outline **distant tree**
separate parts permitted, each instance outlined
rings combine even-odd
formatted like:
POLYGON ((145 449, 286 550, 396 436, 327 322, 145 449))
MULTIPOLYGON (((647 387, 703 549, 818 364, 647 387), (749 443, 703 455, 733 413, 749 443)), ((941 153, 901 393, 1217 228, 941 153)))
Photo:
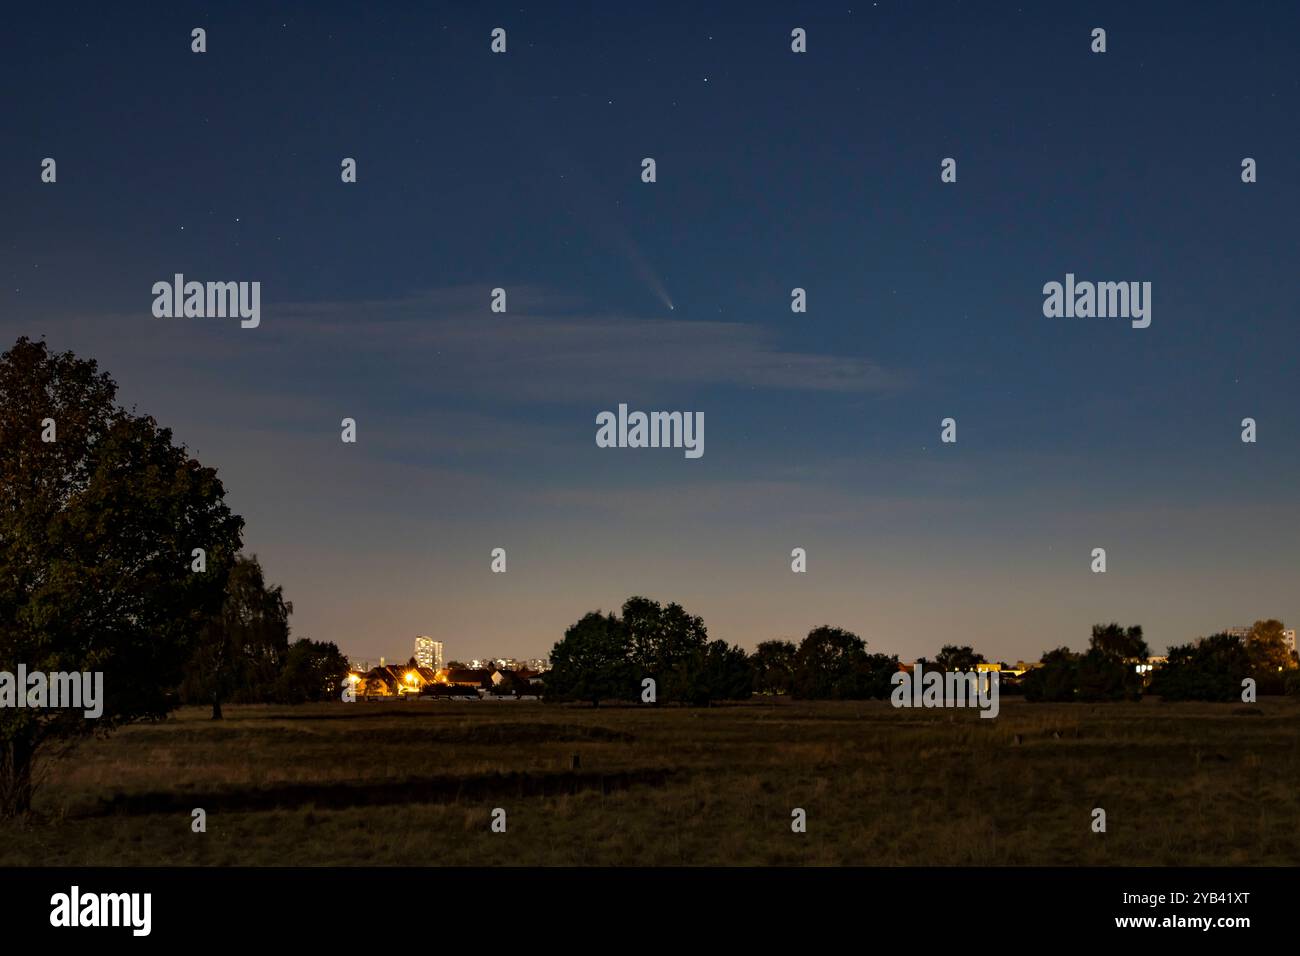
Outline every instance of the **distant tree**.
POLYGON ((720 641, 708 642, 704 622, 675 603, 664 605, 645 597, 632 597, 622 605, 623 616, 590 612, 569 629, 553 651, 544 686, 547 699, 589 700, 597 705, 602 698, 640 700, 645 679, 655 681, 655 702, 706 703, 714 700, 747 698, 752 692, 754 677, 750 659, 743 650, 720 641))
POLYGON ((1029 702, 1096 702, 1140 699, 1142 692, 1142 680, 1132 661, 1147 659, 1149 651, 1140 626, 1122 627, 1117 623, 1093 625, 1088 652, 1077 654, 1064 647, 1043 653, 1039 667, 1032 669, 1017 682, 1018 688, 1008 686, 1008 690, 1020 690, 1029 702))
POLYGON ((1252 665, 1246 645, 1240 638, 1224 633, 1219 633, 1188 644, 1170 648, 1166 663, 1154 672, 1149 691, 1169 701, 1194 700, 1227 702, 1240 699, 1243 679, 1250 675, 1252 665))
POLYGON ((868 666, 865 641, 853 633, 838 627, 822 626, 812 629, 796 651, 794 689, 795 696, 806 699, 852 698, 858 690, 862 672, 868 666))
POLYGON ((1144 660, 1151 655, 1143 636, 1143 631, 1141 625, 1124 628, 1117 623, 1093 625, 1090 641, 1090 647, 1111 658, 1122 660, 1144 660))
POLYGON ((1253 672, 1258 676, 1289 670, 1295 667, 1296 663, 1284 634, 1285 626, 1282 622, 1274 619, 1256 620, 1252 626, 1246 640, 1246 649, 1250 659, 1253 672))
POLYGON ((729 647, 724 641, 715 640, 700 648, 696 648, 690 655, 677 663, 672 683, 680 690, 676 699, 690 704, 703 705, 716 700, 743 700, 751 697, 754 678, 753 669, 748 655, 739 647, 729 647))
POLYGON ((837 696, 848 699, 883 699, 888 697, 893 689, 892 678, 899 670, 898 656, 873 653, 863 655, 852 672, 841 681, 837 690, 837 696))
POLYGON ((1062 647, 1043 653, 1039 667, 1030 670, 1020 682, 1025 699, 1032 702, 1067 702, 1076 700, 1078 695, 1080 656, 1070 651, 1068 647, 1062 647))
POLYGON ((797 648, 793 642, 782 640, 768 640, 760 643, 751 658, 754 678, 754 690, 759 693, 774 694, 790 694, 793 688, 797 648))
POLYGON ((445 663, 445 669, 450 670, 463 670, 470 669, 468 664, 464 662, 456 660, 445 663))
POLYGON ((632 597, 625 602, 622 609, 622 621, 629 644, 629 659, 639 672, 639 678, 650 677, 656 680, 659 699, 683 701, 691 695, 693 689, 689 685, 690 662, 704 660, 699 655, 707 645, 707 631, 701 617, 691 615, 675 602, 665 605, 644 597, 632 597))
POLYGON ((972 647, 966 646, 945 645, 936 656, 935 665, 938 669, 945 671, 970 671, 975 670, 977 664, 987 663, 984 656, 974 651, 972 647))
POLYGON ((1087 702, 1096 702, 1140 699, 1142 692, 1142 680, 1134 665, 1124 658, 1105 652, 1095 645, 1078 658, 1076 671, 1077 681, 1076 699, 1087 702))
POLYGON ((548 699, 589 700, 596 707, 602 699, 633 699, 638 691, 638 678, 630 657, 630 642, 625 624, 613 613, 589 612, 566 631, 563 639, 554 646, 550 657, 552 666, 547 675, 546 692, 548 699))
POLYGON ((285 601, 281 586, 267 586, 258 558, 240 555, 229 573, 225 599, 220 611, 211 617, 203 629, 182 683, 182 696, 187 701, 210 703, 213 720, 223 719, 222 703, 233 700, 268 700, 272 698, 288 651, 289 619, 293 605, 285 601))
POLYGON ((21 337, 0 359, 0 669, 13 673, 20 662, 31 672, 97 672, 103 675, 103 714, 88 720, 80 709, 0 708, 0 816, 13 816, 30 810, 35 760, 46 748, 136 720, 161 718, 173 707, 183 665, 205 620, 221 605, 228 571, 239 547, 243 522, 224 503, 224 489, 214 470, 202 466, 153 419, 116 406, 116 385, 95 363, 21 337), (192 571, 192 550, 205 549, 205 570, 192 571))
POLYGON ((318 642, 303 638, 289 646, 284 665, 277 682, 277 698, 282 702, 292 704, 339 699, 349 671, 346 658, 333 642, 318 642))

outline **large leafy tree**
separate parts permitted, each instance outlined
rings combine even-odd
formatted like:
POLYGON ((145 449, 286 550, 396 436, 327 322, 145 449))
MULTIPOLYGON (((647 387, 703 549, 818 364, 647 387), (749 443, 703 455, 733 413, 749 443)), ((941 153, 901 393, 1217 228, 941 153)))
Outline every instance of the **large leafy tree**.
POLYGON ((707 630, 701 617, 689 614, 681 605, 674 603, 665 604, 643 597, 631 597, 623 604, 622 621, 628 637, 630 659, 639 670, 641 678, 648 677, 655 679, 661 697, 666 700, 682 700, 698 695, 698 685, 693 689, 687 675, 692 671, 691 662, 699 662, 708 643, 707 630))
POLYGON ((793 688, 795 663, 797 648, 793 642, 784 640, 770 640, 759 643, 751 659, 754 676, 754 690, 759 693, 774 694, 790 694, 793 688))
POLYGON ((549 698, 590 701, 596 707, 602 699, 630 699, 635 696, 637 684, 635 669, 630 660, 630 643, 625 625, 614 613, 589 612, 567 630, 562 640, 555 645, 551 653, 551 668, 546 675, 546 693, 549 698))
POLYGON ((79 709, 0 708, 0 816, 26 812, 31 806, 34 762, 45 747, 136 720, 161 717, 175 704, 174 691, 197 634, 222 602, 228 570, 239 548, 243 521, 224 504, 224 489, 214 470, 201 465, 154 420, 117 406, 115 382, 94 363, 22 337, 0 359, 0 669, 13 673, 21 662, 31 672, 100 672, 103 676, 103 713, 98 719, 87 719, 79 709), (192 571, 192 550, 206 551, 206 570, 192 571))
POLYGON ((1274 619, 1256 620, 1246 638, 1246 648, 1253 670, 1257 677, 1291 669, 1297 666, 1295 658, 1285 637, 1285 626, 1281 621, 1274 619))
POLYGON ((850 699, 883 699, 889 697, 894 685, 891 682, 893 675, 899 672, 899 661, 897 655, 887 655, 879 653, 866 653, 858 663, 855 669, 838 687, 837 696, 850 699))
POLYGON ((1139 625, 1124 628, 1116 622, 1106 624, 1097 624, 1092 627, 1090 642, 1090 648, 1116 660, 1144 660, 1150 656, 1149 648, 1143 636, 1143 628, 1139 625))
POLYGON ((817 699, 854 697, 859 674, 868 663, 865 641, 853 633, 838 627, 822 626, 812 629, 800 644, 795 656, 794 695, 802 698, 817 699))
POLYGON ((1246 644, 1234 635, 1219 633, 1185 645, 1170 647, 1165 665, 1154 672, 1150 691, 1166 700, 1194 700, 1227 702, 1238 699, 1242 691, 1242 680, 1251 673, 1251 663, 1246 644))
POLYGON ((229 573, 225 598, 221 608, 206 624, 187 667, 182 692, 187 702, 200 702, 212 705, 212 719, 223 719, 222 704, 231 701, 266 701, 276 695, 278 682, 288 654, 289 620, 293 605, 285 600, 281 586, 268 586, 257 556, 239 555, 229 573))
POLYGON ((1032 702, 1049 702, 1138 700, 1142 694, 1142 679, 1133 666, 1133 660, 1145 660, 1149 655, 1149 649, 1144 639, 1141 626, 1122 627, 1117 623, 1093 625, 1088 650, 1083 653, 1074 653, 1064 646, 1044 653, 1041 658, 1041 666, 1030 671, 1020 682, 1025 698, 1032 702))
POLYGON ((937 669, 945 671, 970 671, 975 670, 977 664, 987 663, 985 657, 977 652, 970 646, 944 645, 936 656, 934 664, 937 669))
POLYGON ((705 705, 717 700, 746 700, 752 695, 754 674, 750 657, 742 648, 727 645, 725 641, 715 640, 702 647, 697 648, 687 657, 679 661, 672 676, 674 686, 681 689, 679 699, 689 704, 705 705))
POLYGON ((334 642, 318 642, 303 638, 290 645, 283 669, 279 675, 277 698, 284 702, 293 703, 338 699, 348 675, 348 662, 334 642))
POLYGON ((1069 648, 1063 646, 1043 653, 1040 660, 1040 666, 1029 671, 1023 679, 1022 686, 1025 699, 1032 702, 1067 702, 1076 700, 1078 696, 1081 655, 1071 652, 1069 648))
POLYGON ((1079 701, 1094 702, 1141 699, 1143 681, 1128 658, 1147 655, 1126 655, 1122 657, 1104 652, 1096 645, 1078 658, 1077 675, 1077 697, 1079 701))

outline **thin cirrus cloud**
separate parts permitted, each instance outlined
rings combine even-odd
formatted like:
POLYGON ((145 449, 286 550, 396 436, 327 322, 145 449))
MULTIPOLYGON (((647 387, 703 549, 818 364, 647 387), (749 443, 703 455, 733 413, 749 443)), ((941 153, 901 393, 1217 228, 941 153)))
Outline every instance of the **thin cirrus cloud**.
POLYGON ((386 394, 405 407, 425 396, 439 407, 453 399, 460 410, 476 401, 556 403, 607 403, 646 395, 690 399, 696 389, 722 387, 755 390, 872 393, 904 388, 907 376, 865 358, 782 349, 772 328, 756 323, 701 321, 599 314, 577 299, 527 287, 509 290, 509 312, 491 313, 487 287, 458 287, 385 300, 263 303, 261 327, 241 330, 237 320, 217 318, 154 318, 148 310, 29 318, 5 323, 14 335, 45 336, 55 349, 69 348, 93 357, 122 384, 125 394, 152 395, 155 383, 166 383, 167 404, 189 405, 187 391, 200 404, 220 403, 228 414, 234 406, 275 398, 270 408, 291 418, 314 416, 316 398, 331 408, 339 399, 373 401, 386 394))
POLYGON ((546 402, 606 401, 632 390, 729 386, 752 389, 870 392, 901 388, 905 377, 864 358, 782 350, 772 330, 758 324, 599 315, 584 311, 578 303, 525 289, 510 293, 510 311, 503 314, 489 312, 487 289, 455 289, 383 301, 348 303, 289 303, 270 311, 271 319, 289 342, 340 363, 362 356, 391 360, 390 374, 416 376, 431 391, 454 390, 461 395, 486 394, 546 402))

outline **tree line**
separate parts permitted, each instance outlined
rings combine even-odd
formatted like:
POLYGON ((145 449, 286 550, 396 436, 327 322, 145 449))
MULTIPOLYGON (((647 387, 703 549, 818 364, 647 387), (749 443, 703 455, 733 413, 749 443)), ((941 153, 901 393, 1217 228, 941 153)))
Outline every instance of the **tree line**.
MULTIPOLYGON (((717 701, 749 699, 754 693, 788 695, 803 699, 881 699, 889 696, 892 677, 900 668, 898 656, 867 652, 867 642, 847 629, 825 625, 813 628, 799 644, 784 639, 761 642, 752 654, 720 640, 709 640, 703 620, 675 603, 664 604, 641 596, 629 598, 618 613, 590 611, 569 628, 550 653, 551 668, 545 675, 546 699, 585 701, 598 705, 601 700, 647 700, 647 681, 653 681, 654 701, 700 705, 717 701)), ((967 660, 984 661, 969 648, 945 647, 937 659, 954 669, 967 660)))
MULTIPOLYGON (((825 625, 813 628, 802 641, 772 640, 759 643, 752 654, 719 640, 709 641, 703 620, 674 603, 664 605, 642 596, 626 600, 620 614, 590 611, 569 628, 551 652, 552 669, 545 676, 546 699, 585 701, 598 705, 601 700, 648 701, 647 681, 653 681, 654 701, 695 704, 744 699, 754 694, 788 695, 800 699, 885 699, 891 694, 891 679, 902 666, 897 656, 868 652, 865 640, 842 628, 825 625)), ((1002 693, 1021 694, 1030 702, 1138 700, 1145 692, 1170 700, 1231 700, 1240 698, 1246 676, 1255 680, 1259 693, 1300 693, 1300 662, 1286 644, 1281 621, 1259 620, 1245 638, 1221 633, 1170 649, 1167 661, 1147 674, 1136 669, 1151 656, 1140 625, 1094 624, 1087 650, 1076 653, 1064 646, 1044 652, 1039 662, 1022 675, 1002 674, 999 682, 1002 693)), ((926 671, 970 671, 989 661, 970 646, 944 645, 933 659, 921 658, 916 662, 926 671)))
POLYGON ((1247 677, 1254 681, 1257 693, 1300 695, 1300 661, 1287 643, 1282 622, 1270 619, 1256 621, 1244 637, 1222 632, 1169 648, 1166 661, 1153 669, 1148 680, 1134 668, 1133 662, 1146 660, 1150 654, 1140 626, 1124 628, 1115 623, 1094 626, 1088 651, 1076 653, 1064 646, 1044 653, 1039 667, 1027 673, 1018 686, 1028 700, 1049 702, 1135 700, 1147 693, 1165 700, 1240 701, 1247 677))

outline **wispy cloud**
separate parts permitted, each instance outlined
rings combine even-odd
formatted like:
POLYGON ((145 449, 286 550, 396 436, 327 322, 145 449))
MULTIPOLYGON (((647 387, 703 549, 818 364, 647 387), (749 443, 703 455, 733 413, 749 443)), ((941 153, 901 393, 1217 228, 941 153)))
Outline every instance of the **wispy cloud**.
POLYGON ((757 389, 867 392, 899 387, 904 378, 865 358, 790 351, 779 346, 771 329, 757 324, 591 314, 575 302, 526 288, 511 293, 511 311, 500 315, 488 311, 487 289, 452 289, 388 301, 355 303, 290 303, 274 309, 273 318, 293 342, 325 348, 347 341, 351 350, 389 355, 436 364, 440 376, 430 386, 542 401, 608 400, 612 391, 729 386, 757 389))
POLYGON ((5 323, 29 334, 47 334, 53 347, 72 347, 96 356, 124 382, 142 365, 153 376, 201 382, 204 376, 238 377, 245 392, 272 391, 279 400, 331 393, 366 376, 379 376, 386 386, 432 395, 452 393, 462 402, 473 398, 555 403, 606 402, 612 397, 677 391, 689 398, 692 390, 712 387, 846 393, 878 392, 903 386, 905 376, 864 357, 801 352, 782 347, 773 328, 759 324, 602 314, 580 300, 533 287, 511 288, 508 313, 491 313, 488 288, 456 287, 390 299, 363 301, 264 302, 262 326, 256 330, 241 330, 236 322, 207 318, 152 318, 145 298, 139 312, 57 317, 5 323))

